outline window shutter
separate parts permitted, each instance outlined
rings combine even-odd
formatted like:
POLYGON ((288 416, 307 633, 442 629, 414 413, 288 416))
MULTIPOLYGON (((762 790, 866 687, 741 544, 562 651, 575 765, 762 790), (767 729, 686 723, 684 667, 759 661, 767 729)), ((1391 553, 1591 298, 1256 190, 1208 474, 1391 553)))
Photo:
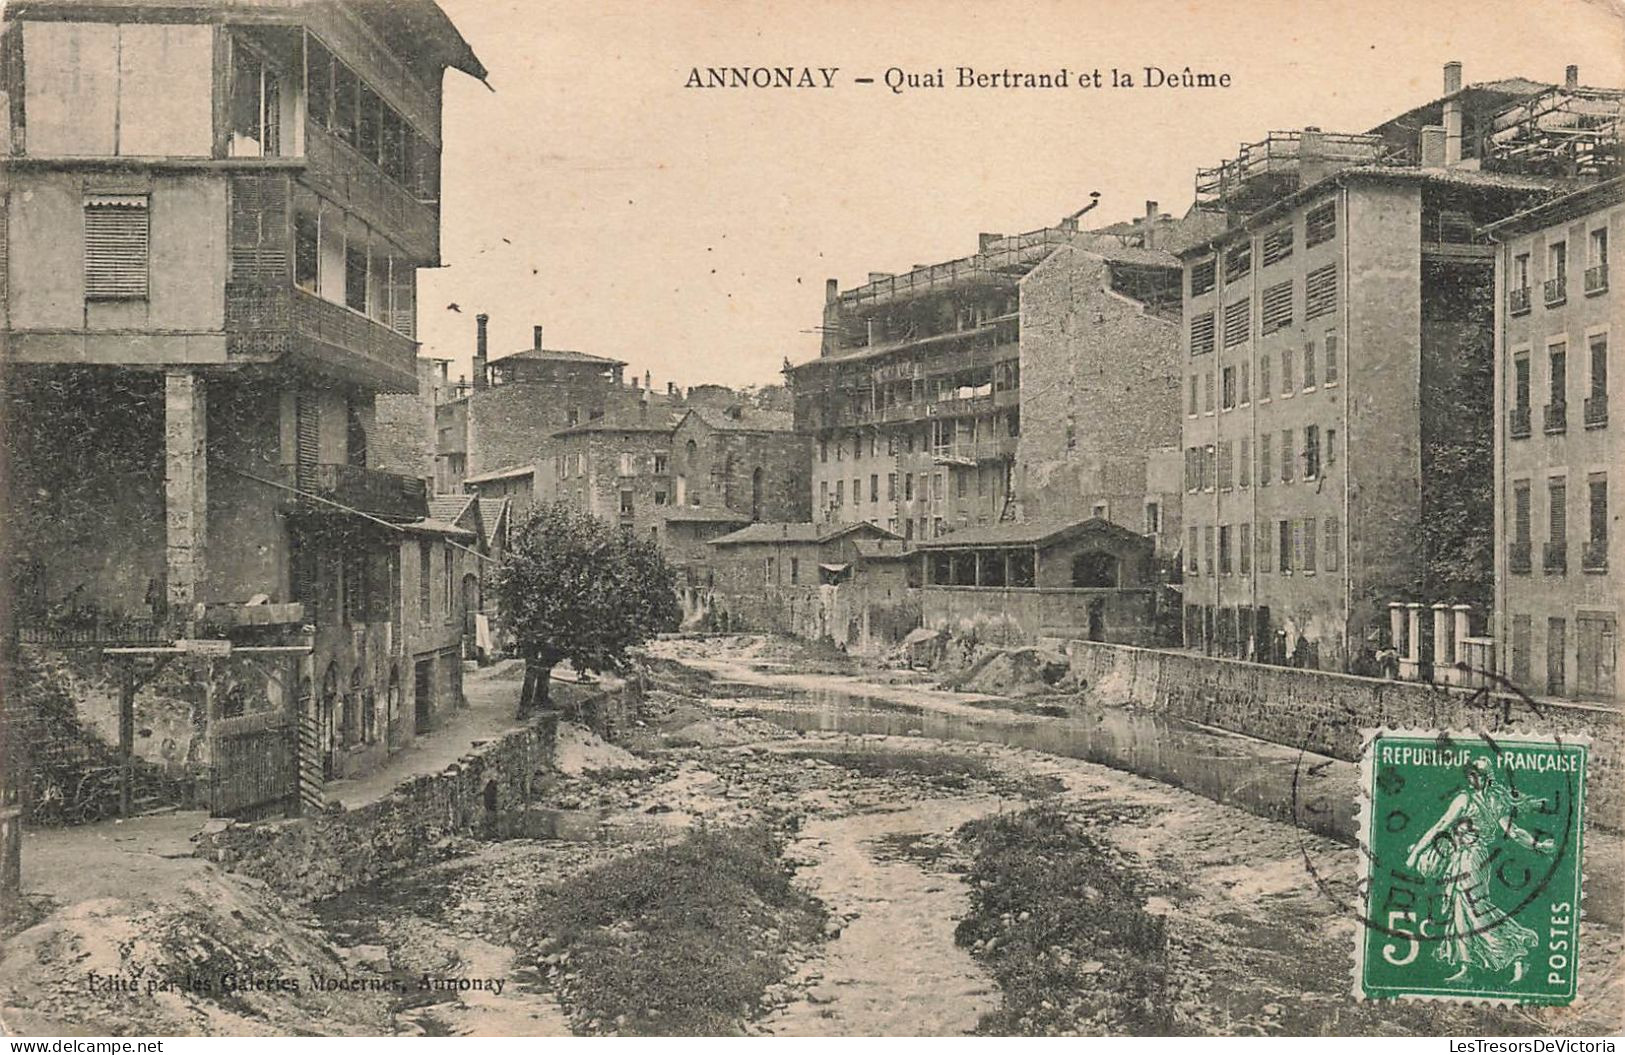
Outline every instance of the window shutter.
POLYGON ((148 198, 144 195, 99 195, 86 197, 84 204, 85 230, 84 256, 85 276, 85 294, 87 298, 145 298, 148 294, 149 220, 148 198))
POLYGON ((1337 306, 1337 265, 1333 263, 1311 271, 1306 277, 1306 319, 1312 319, 1334 312, 1337 306))

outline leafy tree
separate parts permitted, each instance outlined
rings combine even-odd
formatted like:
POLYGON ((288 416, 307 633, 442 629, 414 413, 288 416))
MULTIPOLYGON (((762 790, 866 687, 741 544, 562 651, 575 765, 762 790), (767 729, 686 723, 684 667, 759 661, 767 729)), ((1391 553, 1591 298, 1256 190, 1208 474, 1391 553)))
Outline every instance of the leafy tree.
POLYGON ((579 672, 619 672, 627 667, 629 650, 661 632, 675 630, 681 619, 675 576, 657 546, 562 503, 538 505, 514 532, 505 561, 495 570, 494 588, 506 624, 527 667, 518 710, 521 717, 548 703, 551 671, 560 661, 568 661, 579 672))

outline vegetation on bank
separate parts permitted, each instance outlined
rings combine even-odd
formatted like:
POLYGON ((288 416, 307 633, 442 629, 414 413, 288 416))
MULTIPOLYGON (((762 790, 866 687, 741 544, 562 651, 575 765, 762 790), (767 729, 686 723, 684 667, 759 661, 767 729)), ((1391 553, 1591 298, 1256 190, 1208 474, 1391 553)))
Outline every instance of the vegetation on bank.
POLYGON ((956 929, 956 940, 984 965, 1000 985, 1002 1006, 982 1018, 977 1031, 989 1035, 1057 1035, 1061 1034, 1164 1035, 1173 1031, 1165 921, 1145 911, 1143 887, 1106 840, 1096 837, 1055 806, 1039 805, 1018 813, 997 815, 967 824, 959 831, 974 859, 967 878, 973 907, 956 929))
POLYGON ((598 867, 549 892, 533 922, 534 932, 546 935, 544 963, 554 965, 553 985, 579 1031, 645 1035, 730 1035, 756 1011, 767 987, 786 977, 788 947, 821 940, 827 916, 822 903, 791 885, 791 869, 782 861, 780 839, 765 827, 709 828, 701 826, 670 845, 639 852, 598 867))

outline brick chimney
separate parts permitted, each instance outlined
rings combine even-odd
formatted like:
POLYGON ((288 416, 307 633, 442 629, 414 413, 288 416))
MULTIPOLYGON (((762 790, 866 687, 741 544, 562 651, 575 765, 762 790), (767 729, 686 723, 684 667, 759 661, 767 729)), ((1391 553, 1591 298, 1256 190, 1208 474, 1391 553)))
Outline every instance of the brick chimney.
MULTIPOLYGON (((1462 161, 1463 118, 1460 99, 1448 97, 1443 105, 1443 123, 1445 130, 1445 167, 1453 167, 1462 161)), ((1446 96, 1453 96, 1462 89, 1462 64, 1457 60, 1446 64, 1443 69, 1443 91, 1446 96)))
POLYGON ((533 326, 533 349, 538 350, 543 349, 543 327, 540 323, 533 326))
POLYGON ((1152 249, 1156 248, 1157 230, 1159 219, 1159 209, 1158 202, 1154 200, 1145 200, 1144 226, 1142 240, 1143 248, 1152 249))
POLYGON ((488 363, 488 314, 481 313, 476 316, 476 347, 473 360, 473 386, 476 391, 487 387, 488 363))

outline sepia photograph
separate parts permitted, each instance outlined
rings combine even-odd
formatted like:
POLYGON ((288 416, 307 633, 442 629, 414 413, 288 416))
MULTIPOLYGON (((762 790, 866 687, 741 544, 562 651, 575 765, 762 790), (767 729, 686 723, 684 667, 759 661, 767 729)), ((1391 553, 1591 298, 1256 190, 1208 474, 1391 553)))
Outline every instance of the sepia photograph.
POLYGON ((1625 293, 1609 277, 1625 243, 1625 4, 1620 0, 602 0, 0 0, 0 1031, 7 1053, 184 1053, 221 1038, 417 1038, 440 1049, 503 1038, 1089 1037, 1094 1044, 1379 1037, 1434 1052, 1609 1053, 1625 1029, 1625 522, 1625 293))

